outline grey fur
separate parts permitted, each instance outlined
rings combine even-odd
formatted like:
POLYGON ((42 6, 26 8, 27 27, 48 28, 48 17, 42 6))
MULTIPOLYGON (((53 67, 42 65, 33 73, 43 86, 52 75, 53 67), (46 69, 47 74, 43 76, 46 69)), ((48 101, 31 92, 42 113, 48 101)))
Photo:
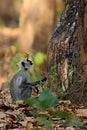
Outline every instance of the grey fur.
MULTIPOLYGON (((41 81, 35 81, 35 82, 30 83, 29 79, 30 79, 29 73, 28 73, 27 69, 31 67, 32 67, 33 63, 29 60, 27 59, 26 59, 22 60, 22 61, 18 63, 19 67, 19 71, 15 73, 10 82, 10 92, 12 100, 12 103, 15 104, 17 100, 22 100, 26 98, 31 97, 32 90, 32 86, 35 86, 39 84, 41 83, 39 82, 43 81, 42 82, 46 81, 46 78, 43 78, 41 81)), ((36 86, 36 88, 38 93, 38 89, 36 86)))
POLYGON ((23 83, 25 83, 29 82, 30 76, 29 78, 29 74, 27 70, 28 68, 32 67, 33 63, 29 60, 27 59, 26 59, 22 60, 22 61, 18 63, 19 67, 19 71, 15 73, 10 82, 10 91, 12 99, 12 103, 16 103, 17 100, 22 100, 23 99, 31 96, 32 88, 31 86, 24 86, 23 83), (23 62, 25 65, 24 67, 22 64, 23 62))

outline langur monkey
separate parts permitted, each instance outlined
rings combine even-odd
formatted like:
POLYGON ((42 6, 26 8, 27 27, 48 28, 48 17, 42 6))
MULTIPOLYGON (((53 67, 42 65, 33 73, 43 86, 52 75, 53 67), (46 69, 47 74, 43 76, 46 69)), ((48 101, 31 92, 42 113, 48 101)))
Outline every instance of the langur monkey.
POLYGON ((35 86, 35 88, 37 91, 38 94, 38 90, 39 91, 37 86, 36 85, 40 84, 42 82, 46 81, 47 79, 46 77, 41 80, 33 82, 31 82, 29 81, 30 77, 29 76, 29 72, 27 70, 33 66, 32 60, 31 62, 28 58, 25 58, 25 59, 21 61, 18 63, 19 69, 14 75, 11 80, 10 83, 10 92, 12 100, 12 103, 15 104, 16 102, 16 101, 25 99, 26 98, 32 97, 31 96, 32 90, 32 86, 35 86))

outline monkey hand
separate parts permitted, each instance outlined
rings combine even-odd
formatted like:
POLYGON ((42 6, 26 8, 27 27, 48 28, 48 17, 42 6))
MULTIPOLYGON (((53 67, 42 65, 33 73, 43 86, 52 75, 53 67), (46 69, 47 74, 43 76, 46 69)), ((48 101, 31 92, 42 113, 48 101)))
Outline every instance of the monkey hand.
POLYGON ((44 77, 41 81, 43 82, 47 80, 47 77, 44 77))

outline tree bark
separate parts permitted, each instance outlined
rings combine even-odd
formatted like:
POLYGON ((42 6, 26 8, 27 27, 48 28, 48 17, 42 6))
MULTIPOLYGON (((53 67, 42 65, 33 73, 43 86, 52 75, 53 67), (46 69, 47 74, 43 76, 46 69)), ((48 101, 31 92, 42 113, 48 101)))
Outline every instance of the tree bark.
POLYGON ((66 94, 65 98, 68 99, 69 99, 74 103, 78 103, 87 104, 87 12, 87 4, 86 0, 66 0, 66 5, 59 22, 58 23, 53 33, 48 45, 48 74, 51 70, 51 74, 49 74, 48 80, 48 87, 52 87, 54 85, 56 86, 56 90, 59 90, 61 87, 66 94), (56 65, 53 71, 52 73, 52 69, 50 70, 54 65, 56 65), (56 76, 53 75, 57 74, 56 75, 56 76))

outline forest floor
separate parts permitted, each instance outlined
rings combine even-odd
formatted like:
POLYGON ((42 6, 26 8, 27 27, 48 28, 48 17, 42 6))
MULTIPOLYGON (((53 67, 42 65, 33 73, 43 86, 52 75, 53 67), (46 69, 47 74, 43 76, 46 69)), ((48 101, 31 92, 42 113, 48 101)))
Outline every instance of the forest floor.
MULTIPOLYGON (((78 105, 74 105, 69 101, 61 101, 61 100, 53 107, 44 110, 39 108, 35 106, 29 106, 24 103, 21 101, 19 102, 15 105, 11 104, 11 99, 8 85, 5 82, 0 89, 0 130, 87 130, 87 106, 78 105)), ((35 96, 34 92, 33 95, 34 96, 35 96)))

